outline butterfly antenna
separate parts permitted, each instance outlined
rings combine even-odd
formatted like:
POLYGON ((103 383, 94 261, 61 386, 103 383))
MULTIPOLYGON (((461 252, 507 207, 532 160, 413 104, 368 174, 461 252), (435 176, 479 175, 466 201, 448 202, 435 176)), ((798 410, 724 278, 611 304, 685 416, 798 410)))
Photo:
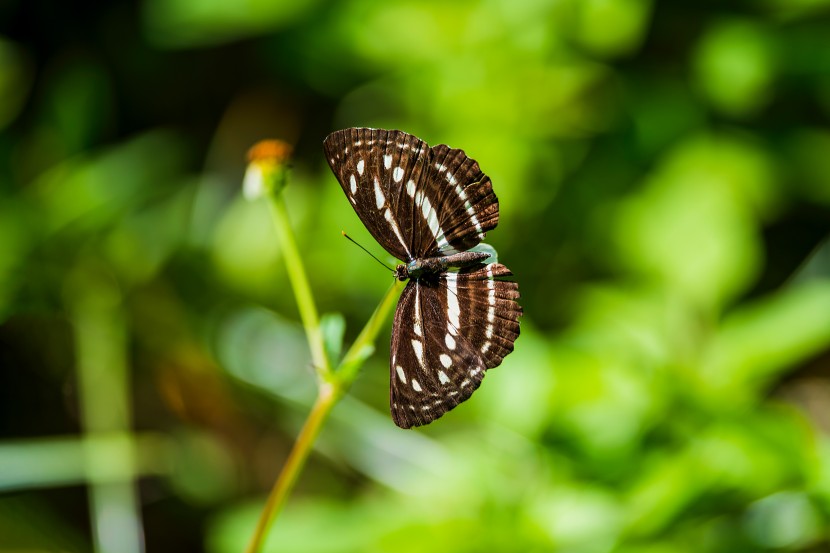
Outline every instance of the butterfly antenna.
POLYGON ((382 261, 368 250, 349 236, 345 231, 341 231, 342 235, 350 241, 359 247, 379 263, 389 270, 391 270, 394 274, 395 270, 382 261))

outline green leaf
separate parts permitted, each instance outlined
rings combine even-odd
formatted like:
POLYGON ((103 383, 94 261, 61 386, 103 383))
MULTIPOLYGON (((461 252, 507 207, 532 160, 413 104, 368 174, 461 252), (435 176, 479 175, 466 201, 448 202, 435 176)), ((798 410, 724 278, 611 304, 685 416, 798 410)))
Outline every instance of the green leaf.
POLYGON ((343 341, 346 325, 345 320, 342 314, 338 313, 326 313, 321 318, 320 325, 326 354, 333 365, 336 365, 342 352, 343 341))
POLYGON ((370 344, 366 344, 355 352, 354 356, 340 366, 337 372, 339 376, 346 375, 353 375, 356 371, 375 351, 374 345, 370 344))
POLYGON ((826 349, 830 336, 830 282, 822 279, 782 290, 735 310, 725 319, 721 328, 704 354, 702 372, 710 384, 726 391, 733 400, 742 395, 751 395, 770 380, 826 349))

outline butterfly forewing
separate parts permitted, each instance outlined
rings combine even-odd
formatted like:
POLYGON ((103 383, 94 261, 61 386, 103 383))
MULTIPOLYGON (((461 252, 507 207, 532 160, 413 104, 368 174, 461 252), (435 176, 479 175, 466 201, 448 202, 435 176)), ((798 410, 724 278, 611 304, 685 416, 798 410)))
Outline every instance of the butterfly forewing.
POLYGON ((489 178, 481 171, 477 162, 466 155, 463 150, 450 148, 443 144, 431 148, 430 161, 426 178, 423 185, 424 197, 430 199, 431 206, 440 206, 438 217, 440 231, 433 243, 425 243, 422 247, 423 255, 430 257, 454 251, 465 251, 480 243, 486 232, 496 227, 499 218, 498 201, 489 178))
POLYGON ((407 189, 414 190, 427 168, 430 153, 428 145, 418 138, 403 132, 363 128, 353 128, 335 132, 328 136, 324 142, 325 153, 332 169, 356 212, 372 235, 387 251, 398 259, 408 260, 419 256, 414 246, 416 233, 421 222, 421 215, 415 213, 414 201, 407 194, 407 189))
POLYGON ((519 332, 519 320, 522 310, 515 300, 519 297, 517 283, 493 279, 511 274, 503 265, 492 264, 412 281, 407 285, 398 304, 392 333, 390 406, 396 424, 404 428, 426 424, 439 417, 469 397, 479 386, 486 370, 497 366, 512 349, 519 332))
POLYGON ((376 240, 392 255, 403 260, 443 255, 469 249, 481 241, 487 231, 498 224, 498 202, 489 178, 480 170, 478 163, 460 150, 441 145, 431 148, 415 136, 399 131, 362 128, 353 128, 335 132, 328 136, 324 143, 327 160, 358 215, 376 240))

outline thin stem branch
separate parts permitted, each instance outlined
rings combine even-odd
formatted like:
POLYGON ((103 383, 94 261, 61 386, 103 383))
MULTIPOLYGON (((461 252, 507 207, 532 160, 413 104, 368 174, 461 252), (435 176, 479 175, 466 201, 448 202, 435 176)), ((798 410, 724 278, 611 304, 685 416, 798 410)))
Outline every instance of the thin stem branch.
POLYGON ((83 265, 70 279, 71 292, 70 309, 72 316, 77 356, 81 423, 84 431, 83 450, 85 455, 86 479, 89 484, 88 498, 93 532, 93 544, 95 552, 106 553, 112 552, 139 553, 144 552, 144 544, 140 510, 133 479, 135 475, 135 444, 129 436, 131 423, 130 418, 129 370, 127 358, 127 333, 124 319, 121 293, 116 283, 100 273, 96 262, 83 265), (112 512, 119 512, 119 532, 112 532, 112 512), (114 478, 110 466, 116 466, 125 471, 121 478, 114 478), (102 441, 103 436, 112 439, 107 443, 102 441))
POLYGON ((359 367, 373 349, 378 334, 384 322, 388 317, 402 286, 397 280, 389 289, 373 314, 344 358, 335 374, 336 378, 320 382, 317 399, 279 475, 262 511, 253 537, 245 553, 257 553, 261 548, 270 528, 288 497, 302 470, 319 432, 335 404, 352 383, 359 367))
POLYGON ((403 282, 395 280, 388 290, 373 314, 345 355, 336 372, 337 381, 343 385, 348 387, 354 379, 362 363, 374 349, 374 344, 382 324, 387 320, 388 316, 398 297, 403 286, 403 282))
POLYGON ((395 281, 334 372, 326 351, 318 313, 303 264, 296 245, 282 193, 286 180, 285 160, 290 156, 290 147, 278 141, 264 141, 254 146, 249 153, 249 167, 246 173, 246 194, 253 199, 267 194, 271 213, 282 248, 287 270, 318 377, 318 396, 274 485, 259 518, 255 532, 245 552, 256 553, 260 551, 269 530, 293 488, 305 464, 317 436, 335 404, 350 386, 363 362, 374 350, 374 344, 382 324, 387 318, 403 283, 395 281))
POLYGON ((279 475, 262 511, 253 537, 245 553, 257 553, 261 548, 271 525, 284 504, 298 477, 312 448, 313 444, 332 408, 337 403, 338 395, 334 385, 327 383, 321 383, 317 399, 279 475))
POLYGON ((312 362, 321 375, 328 377, 331 373, 331 368, 326 352, 317 309, 310 288, 304 267, 296 245, 284 201, 281 193, 269 194, 269 203, 274 223, 277 229, 286 263, 289 279, 293 288, 299 311, 311 352, 312 362))

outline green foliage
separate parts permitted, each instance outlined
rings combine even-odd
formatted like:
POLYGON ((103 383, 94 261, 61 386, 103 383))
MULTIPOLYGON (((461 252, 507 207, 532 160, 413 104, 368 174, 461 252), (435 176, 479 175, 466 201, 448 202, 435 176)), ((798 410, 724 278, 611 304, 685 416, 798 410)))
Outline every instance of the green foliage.
POLYGON ((292 498, 271 532, 267 551, 553 551, 572 553, 713 553, 826 550, 830 544, 830 156, 827 0, 791 0, 697 5, 643 0, 568 0, 265 2, 152 1, 67 15, 60 28, 75 30, 71 41, 19 2, 0 37, 0 550, 137 550, 141 540, 112 549, 106 515, 122 512, 124 528, 144 528, 147 550, 237 552, 249 542, 263 499, 314 401, 315 369, 285 263, 287 254, 265 202, 245 202, 241 192, 247 147, 268 135, 295 143, 292 176, 283 194, 285 210, 321 318, 319 343, 329 361, 340 361, 390 285, 390 275, 340 236, 343 229, 383 259, 383 253, 357 219, 321 155, 326 133, 351 125, 398 128, 466 150, 492 179, 500 201, 500 226, 487 237, 520 284, 525 315, 515 352, 487 377, 472 399, 426 429, 402 432, 388 419, 388 328, 376 346, 348 352, 342 371, 360 374, 325 426, 292 498))

